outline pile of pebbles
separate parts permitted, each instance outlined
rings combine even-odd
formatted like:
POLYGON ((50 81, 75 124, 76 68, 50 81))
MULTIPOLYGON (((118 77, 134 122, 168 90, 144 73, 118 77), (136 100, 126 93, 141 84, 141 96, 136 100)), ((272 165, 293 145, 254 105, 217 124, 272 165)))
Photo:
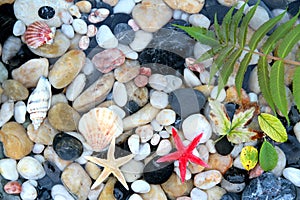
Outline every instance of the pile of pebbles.
MULTIPOLYGON (((52 199, 56 200, 87 199, 92 200, 112 199, 128 200, 172 199, 181 200, 278 199, 291 200, 300 198, 300 113, 293 104, 293 99, 289 98, 289 116, 291 120, 290 126, 281 118, 289 134, 288 142, 280 144, 274 143, 279 158, 277 166, 270 172, 265 172, 258 166, 249 172, 245 170, 240 161, 240 154, 242 147, 248 145, 259 146, 259 141, 236 145, 231 144, 225 137, 217 143, 214 142, 218 137, 209 118, 208 98, 215 99, 223 103, 229 114, 234 113, 240 103, 234 85, 234 74, 229 80, 225 88, 217 96, 217 85, 208 85, 210 65, 214 62, 212 58, 197 64, 193 62, 210 48, 195 41, 172 24, 200 26, 208 29, 212 28, 215 12, 220 22, 233 4, 238 9, 245 2, 234 0, 111 0, 58 0, 54 1, 34 0, 1 0, 0 5, 0 81, 1 85, 0 134, 0 199, 11 200, 52 199), (101 173, 102 168, 86 160, 84 156, 104 156, 106 152, 93 152, 78 129, 78 122, 82 115, 97 106, 111 108, 123 121, 123 132, 116 140, 116 154, 120 156, 130 153, 134 154, 134 158, 120 168, 130 189, 126 190, 112 175, 96 189, 91 190, 91 185, 101 173), (184 184, 180 180, 178 162, 157 164, 158 158, 171 152, 174 147, 171 131, 172 126, 177 128, 182 139, 186 145, 202 132, 203 136, 195 152, 201 159, 208 163, 209 169, 193 164, 188 165, 184 184), (47 77, 51 85, 51 105, 43 122, 36 131, 26 108, 29 97, 41 76, 47 77), (51 27, 57 27, 53 44, 47 44, 35 49, 28 47, 23 37, 27 26, 36 21, 44 21, 51 27)), ((282 23, 296 13, 294 7, 298 5, 298 1, 284 0, 262 0, 254 16, 249 25, 251 34, 269 19, 282 13, 287 5, 291 6, 282 23)), ((256 70, 257 58, 253 57, 246 73, 243 85, 243 99, 252 102, 257 102, 262 112, 270 112, 270 109, 262 97, 258 83, 256 70)), ((293 68, 286 68, 286 93, 291 94, 290 87, 293 68)), ((257 1, 250 0, 245 9, 245 14, 257 1)), ((290 56, 294 58, 299 45, 290 56)))

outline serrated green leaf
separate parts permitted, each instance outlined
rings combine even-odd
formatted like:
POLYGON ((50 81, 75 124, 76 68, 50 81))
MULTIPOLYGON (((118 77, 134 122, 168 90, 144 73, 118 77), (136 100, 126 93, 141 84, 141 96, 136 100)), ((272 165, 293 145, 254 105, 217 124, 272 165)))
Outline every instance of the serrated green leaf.
POLYGON ((230 120, 226 112, 224 105, 219 102, 215 100, 209 100, 210 112, 210 118, 212 122, 213 122, 215 126, 214 126, 216 133, 218 133, 220 135, 225 135, 229 132, 227 132, 230 128, 231 124, 230 120))
POLYGON ((245 169, 249 171, 249 170, 253 169, 256 165, 258 161, 258 152, 256 148, 252 146, 244 146, 242 150, 240 155, 240 159, 242 164, 245 169))
POLYGON ((286 90, 284 82, 284 66, 283 61, 279 60, 280 61, 276 61, 271 68, 270 77, 270 87, 271 95, 276 106, 285 117, 289 122, 288 115, 288 104, 286 94, 286 90))
POLYGON ((214 17, 214 27, 216 35, 218 39, 221 43, 224 42, 224 36, 222 34, 220 26, 218 23, 217 16, 217 14, 215 14, 214 17))
POLYGON ((235 48, 232 46, 227 46, 225 47, 220 51, 218 56, 214 62, 210 69, 210 77, 209 82, 211 82, 213 76, 220 70, 222 66, 224 61, 233 50, 235 48))
POLYGON ((227 43, 229 41, 229 37, 230 27, 232 15, 234 8, 235 7, 230 7, 232 8, 228 11, 223 19, 222 23, 222 27, 221 32, 222 30, 224 37, 225 35, 225 42, 227 43))
POLYGON ((234 66, 241 54, 243 50, 242 49, 238 49, 236 50, 228 56, 226 62, 225 60, 224 66, 227 66, 221 69, 221 72, 218 79, 218 95, 221 90, 226 84, 228 80, 230 75, 232 74, 234 67, 234 66))
POLYGON ((261 168, 265 171, 270 171, 276 167, 278 160, 278 155, 275 148, 274 149, 273 145, 266 141, 264 141, 260 150, 259 157, 259 161, 261 168))
POLYGON ((266 57, 260 57, 258 61, 257 68, 258 82, 263 96, 273 111, 275 114, 276 112, 275 107, 270 90, 269 74, 268 63, 266 57))
POLYGON ((240 9, 236 12, 232 18, 231 26, 230 31, 231 29, 230 34, 230 41, 233 41, 233 45, 234 44, 236 43, 237 31, 238 26, 243 16, 243 12, 246 5, 246 3, 244 3, 240 9))
POLYGON ((246 128, 238 128, 231 130, 230 131, 227 135, 227 140, 235 144, 240 144, 245 142, 249 142, 253 140, 251 139, 257 135, 257 133, 245 127, 246 128))
POLYGON ((258 1, 255 5, 255 6, 250 9, 250 10, 245 16, 242 21, 242 22, 239 32, 238 38, 239 44, 242 47, 240 48, 244 48, 246 41, 247 37, 248 25, 255 12, 260 1, 258 1))
POLYGON ((277 142, 284 142, 288 139, 286 130, 278 118, 272 115, 266 113, 262 113, 258 116, 258 120, 260 127, 264 132, 267 135, 273 140, 277 142))
POLYGON ((281 43, 278 48, 277 53, 278 56, 282 58, 284 58, 290 53, 292 49, 297 43, 300 39, 300 25, 297 25, 297 26, 287 33, 285 37, 283 39, 281 43))
POLYGON ((231 128, 234 129, 240 128, 244 128, 249 122, 253 117, 255 109, 256 108, 252 107, 246 110, 237 110, 234 115, 232 120, 232 124, 231 128))
POLYGON ((244 75, 247 69, 252 57, 252 55, 249 51, 244 57, 240 64, 235 80, 236 89, 239 97, 241 96, 241 92, 242 84, 244 79, 244 75))
POLYGON ((294 100, 299 112, 300 112, 300 67, 298 66, 295 70, 293 78, 293 92, 294 100))
POLYGON ((200 56, 197 60, 199 62, 201 62, 210 58, 211 58, 223 49, 223 47, 221 46, 217 47, 212 48, 200 56))
POLYGON ((264 54, 269 54, 275 47, 279 39, 283 38, 291 29, 298 19, 299 14, 300 12, 298 12, 297 15, 292 18, 292 19, 285 23, 280 25, 276 29, 269 37, 263 45, 261 49, 264 54))
POLYGON ((173 26, 177 27, 183 30, 189 34, 192 37, 196 40, 203 44, 204 44, 208 45, 212 47, 219 46, 219 41, 216 39, 215 34, 214 32, 201 27, 194 26, 192 27, 187 27, 179 25, 173 24, 173 26))
POLYGON ((249 47, 253 52, 256 49, 258 44, 267 33, 280 21, 285 14, 287 12, 283 12, 283 13, 271 19, 266 22, 255 31, 251 38, 249 42, 249 47))

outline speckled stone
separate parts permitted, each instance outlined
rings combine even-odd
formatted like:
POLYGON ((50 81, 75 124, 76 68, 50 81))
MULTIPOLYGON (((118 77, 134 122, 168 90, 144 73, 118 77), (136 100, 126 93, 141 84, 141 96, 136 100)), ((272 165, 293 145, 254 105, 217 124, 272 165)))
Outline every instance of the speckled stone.
POLYGON ((114 75, 116 79, 117 80, 122 83, 124 83, 128 82, 136 77, 139 73, 140 69, 140 65, 138 61, 130 60, 126 60, 124 64, 123 64, 114 71, 114 75))
POLYGON ((216 153, 217 154, 211 154, 209 157, 208 163, 209 167, 208 169, 214 169, 219 171, 223 174, 232 166, 233 160, 231 156, 230 155, 224 156, 220 155, 216 153))
POLYGON ((199 188, 202 189, 209 189, 215 186, 219 183, 220 183, 222 178, 222 174, 219 171, 215 170, 210 170, 208 171, 202 172, 198 174, 194 177, 194 185, 199 188))
POLYGON ((18 101, 27 99, 28 95, 29 95, 29 91, 28 90, 24 85, 17 81, 12 79, 11 79, 4 81, 2 85, 4 92, 10 99, 18 101))
POLYGON ((46 174, 44 169, 40 162, 36 159, 32 157, 28 156, 26 156, 19 161, 17 165, 17 169, 20 175, 26 179, 36 180, 39 179, 43 178, 46 174))

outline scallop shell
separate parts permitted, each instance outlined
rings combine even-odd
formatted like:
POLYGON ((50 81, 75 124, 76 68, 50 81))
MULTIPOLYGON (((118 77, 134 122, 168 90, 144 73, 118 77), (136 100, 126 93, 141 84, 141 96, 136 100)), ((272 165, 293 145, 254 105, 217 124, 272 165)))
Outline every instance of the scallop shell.
POLYGON ((55 35, 55 27, 51 28, 44 22, 38 21, 33 23, 28 26, 26 31, 24 35, 25 39, 25 41, 29 47, 36 49, 44 44, 51 44, 53 43, 53 39, 55 35))
POLYGON ((111 110, 107 108, 101 108, 95 108, 91 110, 87 113, 82 116, 79 122, 78 128, 81 133, 85 138, 87 142, 92 148, 93 150, 97 152, 101 151, 110 144, 113 137, 118 137, 123 131, 123 124, 121 118, 111 110))
POLYGON ((52 94, 51 91, 51 86, 49 82, 46 77, 41 76, 35 89, 31 94, 28 99, 27 107, 27 111, 30 115, 30 118, 34 127, 34 131, 35 129, 36 131, 45 118, 47 114, 48 109, 50 108, 51 102, 51 98, 52 94))

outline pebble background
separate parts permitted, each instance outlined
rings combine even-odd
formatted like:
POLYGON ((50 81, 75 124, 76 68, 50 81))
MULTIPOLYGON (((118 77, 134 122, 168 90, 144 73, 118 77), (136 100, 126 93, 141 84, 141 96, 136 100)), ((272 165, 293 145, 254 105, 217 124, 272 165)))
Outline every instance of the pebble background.
MULTIPOLYGON (((208 85, 210 67, 213 62, 213 57, 195 65, 194 61, 211 48, 196 42, 185 33, 172 25, 197 26, 212 29, 215 12, 220 23, 231 6, 235 6, 238 10, 245 1, 231 0, 69 0, 46 1, 42 0, 0 0, 0 100, 1 104, 0 113, 0 199, 11 200, 44 200, 48 199, 61 200, 102 200, 107 199, 130 200, 220 200, 236 200, 271 199, 296 200, 300 198, 300 113, 293 104, 293 99, 289 97, 289 116, 291 120, 290 126, 280 117, 288 132, 288 141, 281 144, 274 143, 279 158, 277 166, 270 172, 264 172, 258 165, 248 173, 241 164, 239 155, 244 145, 251 145, 257 147, 261 144, 261 140, 235 145, 229 142, 226 137, 214 143, 218 136, 209 117, 208 98, 215 99, 225 105, 226 110, 231 118, 241 103, 238 99, 234 84, 234 74, 217 97, 217 85, 208 85), (91 186, 104 168, 86 160, 84 156, 106 157, 106 150, 94 151, 90 144, 97 143, 95 138, 88 139, 79 131, 78 126, 81 117, 96 107, 107 107, 118 116, 119 122, 108 121, 108 117, 102 118, 99 130, 106 129, 109 123, 115 124, 122 132, 116 139, 116 157, 122 157, 131 153, 134 157, 120 168, 129 187, 127 191, 113 175, 92 191, 91 186), (180 182, 179 166, 177 160, 173 163, 156 163, 157 159, 173 151, 174 145, 170 129, 175 126, 186 146, 202 131, 203 135, 194 154, 209 164, 209 168, 189 163, 184 183, 180 182), (54 41, 34 49, 26 45, 25 33, 29 25, 37 21, 42 21, 55 30, 54 41), (30 114, 33 108, 39 111, 37 115, 30 114), (44 82, 37 86, 41 76, 44 82)), ((287 12, 281 23, 285 22, 299 11, 300 0, 261 0, 258 8, 249 24, 249 35, 253 34, 264 22, 280 14, 288 6, 287 12)), ((244 78, 243 87, 243 100, 257 103, 262 112, 271 112, 261 95, 256 71, 257 57, 253 56, 244 78)), ((292 81, 293 66, 285 69, 286 92, 290 94, 290 85, 292 81)), ((247 13, 257 0, 249 0, 243 13, 247 13)), ((298 44, 289 57, 294 60, 299 49, 298 44)))

